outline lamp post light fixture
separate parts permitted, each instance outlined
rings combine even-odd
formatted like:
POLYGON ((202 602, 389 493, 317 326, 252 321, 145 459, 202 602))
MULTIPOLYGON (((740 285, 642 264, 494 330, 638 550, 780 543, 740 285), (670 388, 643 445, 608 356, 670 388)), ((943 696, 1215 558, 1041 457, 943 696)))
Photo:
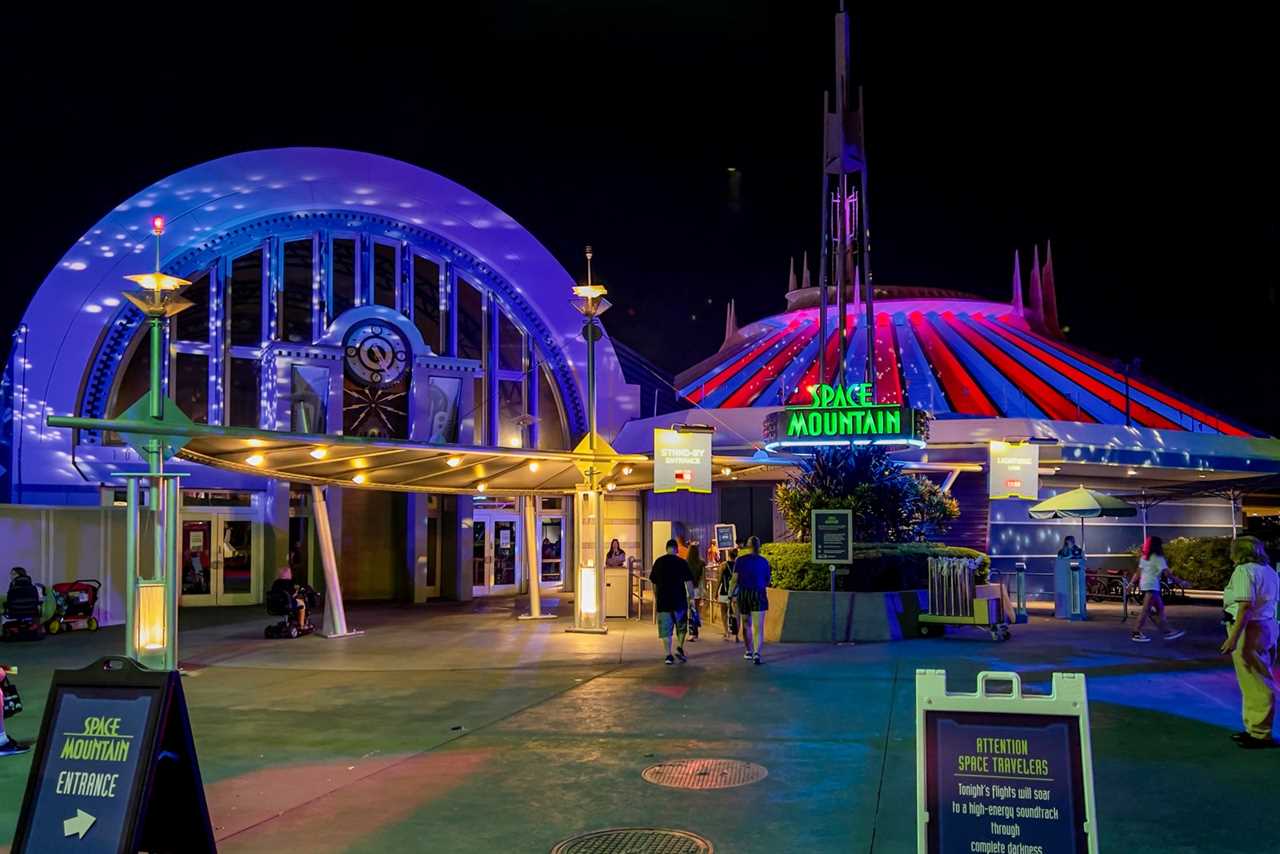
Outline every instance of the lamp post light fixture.
POLYGON ((604 596, 605 591, 603 530, 604 500, 600 479, 609 473, 601 457, 614 455, 612 449, 597 435, 597 394, 595 370, 595 344, 604 334, 597 320, 610 306, 605 287, 592 281, 591 262, 594 253, 588 245, 585 250, 587 271, 585 283, 574 286, 572 305, 585 318, 582 333, 587 346, 586 378, 588 432, 576 450, 589 458, 578 466, 584 478, 575 495, 575 516, 578 533, 575 549, 575 592, 574 625, 566 630, 572 632, 605 633, 604 596), (581 545, 583 532, 589 530, 593 547, 591 557, 583 557, 581 545))
MULTIPOLYGON (((164 460, 180 446, 182 440, 161 434, 125 437, 147 462, 146 473, 127 475, 126 540, 126 655, 151 669, 175 670, 178 666, 177 653, 178 556, 181 495, 179 478, 185 473, 164 472, 164 460), (142 562, 140 480, 147 481, 149 508, 153 514, 150 571, 143 573, 142 562)), ((168 320, 193 304, 177 293, 191 282, 162 272, 160 268, 160 239, 166 226, 163 216, 152 217, 151 230, 156 239, 156 262, 154 272, 125 276, 141 288, 141 293, 129 292, 122 294, 149 320, 150 381, 144 404, 140 399, 124 414, 123 419, 151 419, 161 425, 190 425, 190 421, 174 406, 167 407, 162 381, 164 360, 164 327, 168 320)))

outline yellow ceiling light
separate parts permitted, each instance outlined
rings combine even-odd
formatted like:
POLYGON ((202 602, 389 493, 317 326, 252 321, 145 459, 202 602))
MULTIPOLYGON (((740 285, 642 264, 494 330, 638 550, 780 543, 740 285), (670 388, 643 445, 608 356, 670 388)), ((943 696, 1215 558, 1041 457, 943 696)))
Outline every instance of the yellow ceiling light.
POLYGON ((487 483, 481 482, 476 485, 476 491, 480 493, 484 493, 487 488, 487 483))
POLYGON ((257 467, 262 465, 264 461, 263 455, 255 453, 244 460, 249 465, 257 467))
POLYGON ((622 471, 623 476, 629 476, 633 473, 634 469, 632 465, 623 466, 622 471))
POLYGON ((616 489, 616 485, 613 481, 609 481, 606 485, 607 491, 611 492, 616 489))
POLYGON ((528 465, 530 471, 536 473, 539 469, 539 461, 531 461, 528 465))
POLYGON ((367 468, 369 464, 367 458, 359 457, 352 460, 352 466, 359 469, 367 468))
POLYGON ((320 447, 318 447, 311 450, 309 454, 313 459, 320 460, 326 458, 327 454, 327 449, 320 447))
POLYGON ((356 484, 364 484, 366 481, 366 476, 362 473, 358 473, 352 477, 352 481, 356 484))
POLYGON ((252 438, 254 439, 248 439, 247 442, 248 446, 257 448, 265 446, 266 442, 260 439, 252 438))
POLYGON ((452 456, 446 459, 446 463, 449 467, 454 468, 458 467, 462 462, 461 457, 456 456, 452 456))
POLYGON ((726 466, 721 468, 721 475, 728 476, 732 474, 732 469, 726 466))

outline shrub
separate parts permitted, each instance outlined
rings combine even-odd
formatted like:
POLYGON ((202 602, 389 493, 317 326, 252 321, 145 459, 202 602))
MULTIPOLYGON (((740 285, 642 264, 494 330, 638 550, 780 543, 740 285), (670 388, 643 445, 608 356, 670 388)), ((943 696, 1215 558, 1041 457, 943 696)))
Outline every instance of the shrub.
POLYGON ((1172 573, 1186 581, 1191 588, 1210 590, 1222 590, 1226 585, 1234 568, 1230 559, 1231 537, 1179 537, 1164 542, 1164 551, 1172 573))
MULTIPOLYGON (((853 562, 847 575, 836 575, 837 590, 871 592, 923 589, 927 586, 927 563, 930 556, 979 559, 979 575, 984 578, 991 562, 987 556, 975 550, 932 543, 855 543, 853 547, 853 562)), ((830 590, 830 579, 827 565, 810 562, 811 549, 809 543, 776 542, 763 545, 761 553, 771 562, 773 586, 793 590, 830 590)))
POLYGON ((883 447, 821 448, 797 464, 797 471, 789 480, 775 487, 775 504, 791 532, 801 541, 809 540, 810 514, 812 509, 849 509, 853 511, 853 538, 865 542, 922 542, 943 533, 960 514, 956 499, 927 478, 910 474, 888 456, 883 447))

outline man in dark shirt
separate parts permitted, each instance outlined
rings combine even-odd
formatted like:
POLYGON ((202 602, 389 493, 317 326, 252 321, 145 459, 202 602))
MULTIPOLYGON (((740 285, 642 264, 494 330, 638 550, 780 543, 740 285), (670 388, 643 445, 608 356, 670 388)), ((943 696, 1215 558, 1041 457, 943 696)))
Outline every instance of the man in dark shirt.
POLYGON ((683 646, 687 630, 688 601, 693 596, 693 577, 687 562, 677 554, 678 543, 673 539, 666 543, 666 553, 655 561, 649 577, 655 588, 655 609, 657 616, 659 638, 666 651, 665 663, 671 666, 674 662, 672 651, 672 634, 676 634, 677 642, 674 654, 683 662, 687 661, 683 646))
POLYGON ((768 609, 767 590, 771 583, 771 567, 766 558, 759 554, 761 544, 758 537, 753 536, 748 539, 748 554, 739 556, 735 564, 738 588, 737 601, 743 624, 745 646, 744 659, 753 660, 756 665, 761 664, 761 652, 763 647, 765 626, 765 613, 768 609))

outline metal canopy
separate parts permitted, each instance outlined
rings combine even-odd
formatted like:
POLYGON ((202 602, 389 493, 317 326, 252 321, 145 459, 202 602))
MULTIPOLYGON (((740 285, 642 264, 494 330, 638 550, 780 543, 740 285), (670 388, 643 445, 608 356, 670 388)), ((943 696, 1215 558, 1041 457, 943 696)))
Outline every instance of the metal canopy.
MULTIPOLYGON (((237 430, 234 435, 196 435, 177 455, 190 462, 289 481, 354 488, 416 492, 510 495, 558 495, 571 493, 584 481, 579 466, 593 461, 602 472, 601 483, 607 488, 628 490, 652 487, 654 462, 645 454, 596 453, 442 445, 327 435, 320 436, 237 430)), ((740 458, 714 457, 713 478, 724 481, 762 467, 760 463, 740 458)))

